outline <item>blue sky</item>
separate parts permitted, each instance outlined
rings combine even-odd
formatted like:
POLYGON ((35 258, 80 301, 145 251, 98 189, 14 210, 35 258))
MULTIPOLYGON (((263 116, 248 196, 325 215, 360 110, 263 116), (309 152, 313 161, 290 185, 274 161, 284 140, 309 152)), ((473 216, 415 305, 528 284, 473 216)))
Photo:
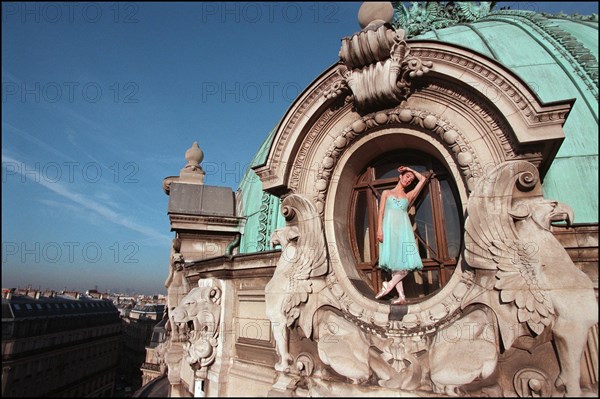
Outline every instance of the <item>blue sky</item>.
MULTIPOLYGON (((236 188, 257 149, 300 92, 323 71, 337 61, 341 38, 359 30, 356 18, 360 3, 351 2, 299 3, 54 3, 2 3, 2 287, 32 285, 37 288, 84 290, 96 286, 103 290, 151 293, 165 292, 163 284, 167 274, 171 234, 166 212, 168 200, 161 187, 163 177, 177 174, 185 164, 184 151, 197 140, 205 155, 206 184, 236 188)), ((597 2, 579 3, 505 2, 498 5, 519 9, 588 14, 598 10, 597 2)))

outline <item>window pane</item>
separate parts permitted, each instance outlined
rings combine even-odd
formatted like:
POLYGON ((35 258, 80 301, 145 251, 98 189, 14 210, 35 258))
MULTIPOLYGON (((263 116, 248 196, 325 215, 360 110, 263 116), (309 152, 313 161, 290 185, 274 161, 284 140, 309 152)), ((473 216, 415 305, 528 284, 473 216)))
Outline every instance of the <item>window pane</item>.
POLYGON ((387 178, 398 177, 397 167, 399 166, 398 162, 387 162, 376 166, 375 169, 375 178, 378 180, 387 178))
POLYGON ((415 219, 417 228, 416 232, 418 237, 417 239, 421 258, 429 258, 436 257, 437 252, 436 241, 433 217, 429 187, 425 187, 422 194, 424 197, 423 201, 418 206, 415 219))
POLYGON ((448 248, 448 254, 450 258, 458 258, 460 250, 461 238, 461 231, 459 217, 459 209, 457 206, 452 190, 448 181, 443 179, 440 183, 442 193, 445 228, 448 248))
POLYGON ((363 262, 367 262, 371 261, 369 226, 369 216, 366 193, 365 191, 360 191, 357 195, 355 219, 356 239, 356 243, 358 248, 360 260, 363 262))
MULTIPOLYGON (((354 201, 355 208, 350 217, 349 223, 353 224, 354 233, 351 239, 356 250, 357 268, 363 280, 376 291, 381 287, 381 281, 388 281, 392 276, 372 262, 377 258, 376 232, 369 229, 369 223, 374 224, 378 208, 375 203, 379 201, 382 191, 394 188, 397 182, 398 174, 397 168, 401 165, 408 166, 428 176, 430 171, 435 173, 409 211, 409 215, 419 247, 419 253, 425 266, 424 270, 411 273, 403 280, 406 297, 425 299, 441 289, 451 276, 460 251, 462 214, 458 204, 455 186, 452 177, 441 163, 429 155, 416 150, 406 150, 384 153, 375 159, 357 176, 354 201), (440 243, 448 243, 448 248, 437 248, 440 243), (442 260, 442 255, 450 257, 442 260), (445 260, 445 265, 438 263, 445 260), (375 209, 368 210, 369 205, 375 209)), ((416 184, 416 180, 407 189, 412 190, 416 184)))
POLYGON ((406 298, 418 298, 426 296, 438 290, 440 286, 439 274, 440 270, 436 268, 427 268, 420 271, 410 273, 402 280, 406 298))

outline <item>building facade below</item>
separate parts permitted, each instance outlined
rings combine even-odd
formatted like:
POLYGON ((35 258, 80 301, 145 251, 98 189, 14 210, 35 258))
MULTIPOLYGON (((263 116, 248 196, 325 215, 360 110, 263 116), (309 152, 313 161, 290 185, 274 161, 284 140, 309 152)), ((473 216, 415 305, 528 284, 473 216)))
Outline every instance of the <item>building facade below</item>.
POLYGON ((38 292, 30 296, 13 295, 9 290, 2 300, 2 397, 50 397, 54 396, 105 397, 113 395, 114 390, 121 335, 121 327, 118 311, 111 301, 105 300, 56 295, 44 296, 38 292))

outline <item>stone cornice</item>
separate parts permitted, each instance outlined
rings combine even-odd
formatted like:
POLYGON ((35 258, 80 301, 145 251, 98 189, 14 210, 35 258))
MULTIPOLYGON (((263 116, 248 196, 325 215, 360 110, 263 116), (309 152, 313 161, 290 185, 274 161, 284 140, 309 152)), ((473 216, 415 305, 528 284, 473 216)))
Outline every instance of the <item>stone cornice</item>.
POLYGON ((298 127, 298 125, 304 125, 308 122, 307 111, 312 110, 311 115, 315 113, 315 107, 323 106, 326 100, 324 92, 337 82, 342 80, 341 76, 337 74, 337 64, 324 73, 312 86, 308 88, 290 109, 279 127, 272 144, 265 164, 254 167, 253 169, 262 181, 265 189, 273 188, 281 185, 287 177, 289 167, 286 163, 289 158, 284 156, 284 152, 290 144, 290 136, 298 127))
POLYGON ((231 217, 211 215, 196 215, 169 213, 169 217, 172 230, 178 229, 189 230, 205 230, 209 229, 215 232, 239 232, 242 222, 245 218, 237 217, 231 217))
MULTIPOLYGON (((490 85, 485 87, 473 87, 476 91, 489 90, 490 87, 496 89, 495 93, 498 93, 511 102, 529 128, 541 128, 551 125, 563 125, 574 101, 570 100, 548 104, 542 104, 537 97, 526 85, 508 71, 502 71, 500 64, 486 62, 483 57, 474 55, 469 51, 456 48, 452 46, 439 44, 431 46, 426 42, 422 42, 423 46, 413 42, 413 53, 425 59, 429 59, 462 71, 468 71, 473 77, 477 77, 490 85)), ((528 141, 539 141, 539 139, 529 139, 525 137, 517 137, 522 144, 528 141)), ((456 78, 463 80, 467 78, 463 73, 456 74, 456 78)), ((500 99, 495 99, 496 106, 502 107, 500 99)), ((487 94, 482 91, 483 96, 487 94)))

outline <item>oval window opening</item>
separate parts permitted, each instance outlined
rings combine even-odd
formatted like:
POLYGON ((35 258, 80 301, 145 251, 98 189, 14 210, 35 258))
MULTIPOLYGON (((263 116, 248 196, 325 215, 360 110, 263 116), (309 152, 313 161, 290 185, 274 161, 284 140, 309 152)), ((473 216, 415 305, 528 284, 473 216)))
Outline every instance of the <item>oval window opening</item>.
MULTIPOLYGON (((383 281, 388 281, 391 275, 378 267, 377 219, 379 200, 383 191, 394 188, 398 181, 397 167, 401 165, 408 166, 428 177, 428 181, 408 210, 423 266, 422 270, 409 273, 403 280, 404 290, 407 299, 417 302, 431 297, 447 283, 455 270, 460 252, 462 240, 463 217, 456 185, 451 174, 436 158, 423 152, 412 150, 400 150, 386 153, 372 160, 354 180, 351 210, 349 217, 350 236, 357 268, 362 278, 373 291, 373 295, 381 289, 383 281)), ((382 299, 390 299, 398 295, 394 289, 382 299)), ((409 191, 414 188, 416 182, 409 186, 409 191)))

